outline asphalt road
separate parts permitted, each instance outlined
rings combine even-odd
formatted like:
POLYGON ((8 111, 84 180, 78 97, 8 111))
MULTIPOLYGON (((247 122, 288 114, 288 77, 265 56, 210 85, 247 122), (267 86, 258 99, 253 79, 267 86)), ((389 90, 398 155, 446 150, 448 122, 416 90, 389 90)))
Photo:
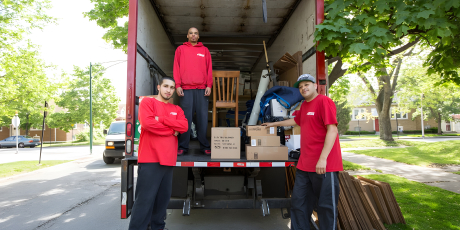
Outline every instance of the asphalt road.
MULTIPOLYGON (((107 165, 102 161, 101 148, 93 151, 93 155, 89 155, 89 147, 65 147, 63 148, 49 148, 44 156, 48 155, 63 159, 80 158, 71 162, 13 177, 0 180, 1 197, 0 202, 0 229, 25 230, 60 229, 72 230, 89 229, 127 229, 130 219, 120 219, 120 161, 116 161, 114 165, 107 165)), ((261 217, 261 210, 199 210, 193 209, 190 216, 184 217, 181 210, 168 210, 167 228, 171 230, 178 229, 188 229, 192 230, 215 229, 223 230, 228 229, 289 229, 289 220, 281 219, 280 210, 271 210, 272 214, 267 217, 261 217)), ((37 157, 35 150, 21 149, 21 159, 33 158, 37 157)), ((14 155, 14 151, 2 149, 0 153, 2 157, 14 155)))

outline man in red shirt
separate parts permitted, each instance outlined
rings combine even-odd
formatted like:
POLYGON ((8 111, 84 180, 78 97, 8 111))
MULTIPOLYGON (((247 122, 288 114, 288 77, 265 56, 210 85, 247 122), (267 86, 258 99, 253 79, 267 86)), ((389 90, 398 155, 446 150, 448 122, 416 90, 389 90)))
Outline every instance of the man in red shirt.
POLYGON ((175 90, 175 80, 169 77, 164 77, 158 86, 159 95, 152 98, 143 98, 139 106, 139 119, 141 126, 141 131, 138 152, 138 175, 135 195, 136 199, 133 208, 129 228, 131 230, 146 230, 150 224, 151 229, 164 229, 165 225, 164 220, 172 189, 173 166, 176 166, 177 154, 178 134, 188 131, 188 122, 184 115, 182 109, 178 106, 168 103, 175 90))
POLYGON ((337 229, 337 204, 340 192, 338 177, 338 171, 343 171, 342 158, 338 135, 336 115, 336 107, 333 101, 326 96, 317 94, 317 86, 315 78, 308 74, 303 74, 298 79, 294 86, 299 88, 300 92, 305 99, 300 109, 293 114, 295 118, 279 122, 262 124, 268 126, 288 126, 299 125, 301 128, 301 154, 297 166, 296 178, 291 200, 291 229, 295 230, 302 229, 310 229, 310 220, 313 209, 316 208, 321 229, 337 229))
MULTIPOLYGON (((176 84, 176 89, 177 93, 180 98, 180 105, 183 110, 190 128, 194 113, 196 112, 196 129, 201 151, 208 155, 211 154, 209 142, 206 137, 208 121, 208 102, 213 82, 212 71, 212 62, 209 50, 200 42, 198 42, 199 37, 199 33, 197 29, 193 27, 188 30, 187 37, 189 40, 177 48, 175 53, 173 74, 176 84)), ((190 134, 190 129, 179 137, 179 143, 177 155, 181 155, 187 152, 189 148, 190 134)))

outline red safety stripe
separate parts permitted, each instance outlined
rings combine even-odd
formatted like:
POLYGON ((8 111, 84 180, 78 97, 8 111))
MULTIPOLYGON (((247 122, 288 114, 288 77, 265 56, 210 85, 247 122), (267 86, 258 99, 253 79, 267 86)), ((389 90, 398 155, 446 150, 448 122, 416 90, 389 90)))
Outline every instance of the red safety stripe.
POLYGON ((122 219, 126 219, 127 218, 126 213, 126 205, 121 205, 121 217, 122 219))
POLYGON ((207 167, 220 167, 220 162, 207 162, 207 167))
POLYGON ((260 162, 259 165, 259 167, 272 167, 272 162, 260 162))
POLYGON ((236 167, 246 167, 246 162, 234 162, 233 166, 236 167))
POLYGON ((194 167, 194 162, 181 162, 181 166, 184 167, 194 167))
POLYGON ((293 162, 286 162, 285 165, 287 167, 295 167, 295 163, 293 162))

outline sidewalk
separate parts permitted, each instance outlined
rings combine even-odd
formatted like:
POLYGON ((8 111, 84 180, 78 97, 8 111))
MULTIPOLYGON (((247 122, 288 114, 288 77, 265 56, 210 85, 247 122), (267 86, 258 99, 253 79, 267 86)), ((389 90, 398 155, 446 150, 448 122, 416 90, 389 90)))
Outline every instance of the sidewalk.
MULTIPOLYGON (((343 149, 342 154, 342 158, 348 161, 375 169, 381 170, 384 174, 394 174, 403 177, 407 179, 448 190, 456 193, 460 193, 460 175, 446 172, 440 168, 429 168, 420 166, 410 165, 403 163, 395 162, 391 160, 384 159, 348 152, 347 151, 354 149, 343 149)), ((379 149, 377 148, 359 148, 362 149, 379 149)))

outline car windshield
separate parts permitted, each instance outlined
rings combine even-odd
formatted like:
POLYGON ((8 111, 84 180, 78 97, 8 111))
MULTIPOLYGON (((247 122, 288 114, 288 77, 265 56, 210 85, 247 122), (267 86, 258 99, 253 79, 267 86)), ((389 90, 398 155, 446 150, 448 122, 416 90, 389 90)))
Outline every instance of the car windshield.
POLYGON ((125 123, 121 123, 121 122, 119 123, 112 123, 109 129, 108 134, 108 135, 123 134, 125 133, 125 123))

